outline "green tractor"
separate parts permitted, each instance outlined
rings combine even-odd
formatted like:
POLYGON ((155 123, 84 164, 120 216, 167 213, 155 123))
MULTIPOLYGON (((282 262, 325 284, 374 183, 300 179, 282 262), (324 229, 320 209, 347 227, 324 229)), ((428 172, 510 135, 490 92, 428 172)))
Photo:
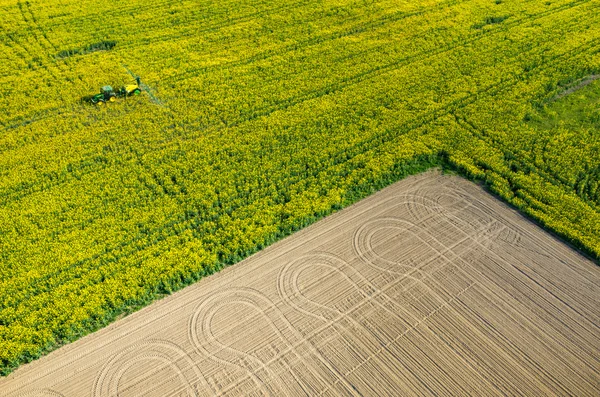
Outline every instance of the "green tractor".
POLYGON ((117 98, 126 97, 134 95, 140 95, 141 91, 140 84, 141 86, 140 78, 136 76, 136 84, 130 84, 122 87, 116 92, 112 87, 108 85, 101 88, 100 93, 94 95, 91 99, 91 103, 98 105, 103 105, 108 102, 115 102, 117 98))
POLYGON ((91 99, 91 103, 98 105, 103 105, 107 102, 112 102, 116 101, 117 95, 113 89, 112 87, 107 85, 102 87, 99 94, 94 95, 91 99))

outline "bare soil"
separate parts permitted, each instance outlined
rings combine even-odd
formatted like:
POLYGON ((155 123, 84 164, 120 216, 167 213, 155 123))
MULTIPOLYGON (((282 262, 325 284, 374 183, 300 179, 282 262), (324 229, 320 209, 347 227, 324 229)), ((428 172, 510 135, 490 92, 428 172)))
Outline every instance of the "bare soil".
POLYGON ((552 395, 597 396, 600 379, 600 268, 472 183, 457 177, 430 172, 402 181, 303 230, 244 261, 160 301, 18 370, 0 381, 1 396, 146 396, 236 396, 265 395, 282 396, 359 395, 382 396, 431 395, 533 396, 552 395))
POLYGON ((596 80, 600 78, 600 74, 595 74, 597 75, 592 75, 588 76, 581 80, 576 84, 570 87, 564 91, 560 93, 553 98, 553 101, 557 100, 565 96, 573 93, 590 84, 596 80))

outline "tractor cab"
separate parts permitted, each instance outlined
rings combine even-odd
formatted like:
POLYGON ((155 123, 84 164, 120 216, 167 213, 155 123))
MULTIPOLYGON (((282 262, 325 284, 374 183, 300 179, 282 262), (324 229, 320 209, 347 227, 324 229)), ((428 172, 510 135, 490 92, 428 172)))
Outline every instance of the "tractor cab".
POLYGON ((104 96, 104 100, 112 102, 116 101, 117 94, 113 89, 111 86, 107 85, 108 86, 104 86, 101 88, 101 92, 104 96))
POLYGON ((106 85, 101 88, 101 93, 105 95, 106 98, 110 97, 114 95, 114 91, 112 87, 110 85, 106 85))

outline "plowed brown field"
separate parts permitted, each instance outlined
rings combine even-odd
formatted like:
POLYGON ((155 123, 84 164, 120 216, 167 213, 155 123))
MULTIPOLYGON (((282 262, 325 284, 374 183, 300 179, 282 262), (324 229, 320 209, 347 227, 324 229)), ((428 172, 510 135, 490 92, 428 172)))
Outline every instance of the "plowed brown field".
POLYGON ((311 395, 436 395, 597 395, 600 379, 600 268, 501 203, 469 181, 432 172, 400 182, 272 246, 258 254, 18 370, 0 381, 1 396, 108 396, 311 395))

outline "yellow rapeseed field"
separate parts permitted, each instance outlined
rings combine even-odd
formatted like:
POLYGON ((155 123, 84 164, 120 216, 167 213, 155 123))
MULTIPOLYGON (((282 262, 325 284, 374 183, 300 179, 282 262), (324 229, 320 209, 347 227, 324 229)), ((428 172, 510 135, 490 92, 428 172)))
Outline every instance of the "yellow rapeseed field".
POLYGON ((543 130, 531 122, 562 92, 584 77, 600 74, 600 0, 324 0, 134 0, 130 1, 52 0, 0 0, 0 372, 6 374, 18 365, 103 326, 115 318, 251 254, 278 239, 409 174, 440 165, 486 183, 491 191, 596 258, 600 256, 600 134, 593 124, 577 128, 563 124, 543 130), (87 100, 102 87, 134 83, 133 75, 140 75, 144 93, 98 107, 87 100))

